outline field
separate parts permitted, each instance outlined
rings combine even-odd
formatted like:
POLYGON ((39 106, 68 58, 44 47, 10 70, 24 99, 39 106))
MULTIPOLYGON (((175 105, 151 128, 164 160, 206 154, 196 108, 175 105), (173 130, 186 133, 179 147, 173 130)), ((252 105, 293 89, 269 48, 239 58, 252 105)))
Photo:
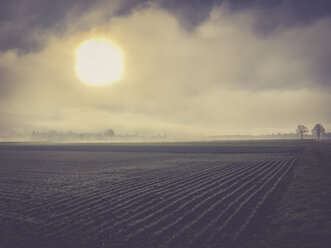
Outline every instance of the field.
POLYGON ((292 248, 296 247, 305 248, 329 248, 331 243, 331 148, 331 144, 330 140, 323 140, 319 142, 313 141, 307 141, 305 149, 298 158, 292 178, 286 190, 279 199, 277 204, 273 207, 267 219, 270 219, 265 238, 265 242, 262 243, 260 247, 275 247, 292 248))
POLYGON ((139 144, 9 144, 4 143, 0 145, 0 247, 36 247, 164 247, 248 247, 261 230, 261 220, 270 207, 287 188, 298 160, 303 152, 305 146, 295 141, 244 141, 246 142, 139 144))

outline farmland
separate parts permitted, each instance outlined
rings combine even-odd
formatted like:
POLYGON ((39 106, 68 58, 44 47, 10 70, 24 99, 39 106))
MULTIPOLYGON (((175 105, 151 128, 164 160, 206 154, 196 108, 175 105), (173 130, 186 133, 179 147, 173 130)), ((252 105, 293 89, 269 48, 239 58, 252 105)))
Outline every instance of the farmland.
POLYGON ((0 144, 0 247, 185 247, 235 247, 248 241, 258 225, 258 221, 264 213, 266 206, 271 203, 275 195, 281 193, 289 180, 298 159, 303 150, 303 146, 291 141, 283 142, 245 141, 247 142, 149 144, 0 144))

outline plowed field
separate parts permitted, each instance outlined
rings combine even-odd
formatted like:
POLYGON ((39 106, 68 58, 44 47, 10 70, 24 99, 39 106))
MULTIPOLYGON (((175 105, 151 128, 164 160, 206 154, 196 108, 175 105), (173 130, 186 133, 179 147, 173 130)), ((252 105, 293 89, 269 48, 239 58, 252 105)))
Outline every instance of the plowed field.
POLYGON ((46 149, 42 146, 1 146, 0 154, 0 247, 173 247, 230 247, 240 242, 243 233, 248 231, 257 216, 263 214, 260 210, 280 186, 296 163, 298 147, 283 148, 275 147, 268 149, 256 147, 234 147, 232 151, 228 148, 211 146, 210 153, 207 145, 202 148, 185 146, 153 148, 139 146, 136 150, 133 146, 129 148, 99 147, 94 148, 69 146, 50 146, 46 149))

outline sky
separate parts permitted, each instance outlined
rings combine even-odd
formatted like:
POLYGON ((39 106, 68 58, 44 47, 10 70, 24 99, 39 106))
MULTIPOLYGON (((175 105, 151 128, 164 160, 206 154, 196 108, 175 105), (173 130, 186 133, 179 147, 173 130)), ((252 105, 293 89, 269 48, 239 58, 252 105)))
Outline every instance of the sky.
POLYGON ((285 132, 295 132, 297 124, 304 124, 311 130, 316 123, 320 123, 330 132, 331 122, 331 2, 327 0, 303 0, 299 1, 281 0, 188 1, 161 0, 155 1, 119 0, 110 1, 100 0, 65 1, 37 0, 3 0, 0 4, 0 137, 37 130, 43 131, 54 130, 65 132, 98 132, 112 127, 117 134, 134 133, 145 135, 167 134, 171 137, 199 137, 203 135, 266 134, 285 132), (115 84, 99 87, 87 85, 80 80, 75 71, 75 52, 78 46, 87 39, 99 37, 109 39, 120 48, 124 56, 122 77, 115 84))

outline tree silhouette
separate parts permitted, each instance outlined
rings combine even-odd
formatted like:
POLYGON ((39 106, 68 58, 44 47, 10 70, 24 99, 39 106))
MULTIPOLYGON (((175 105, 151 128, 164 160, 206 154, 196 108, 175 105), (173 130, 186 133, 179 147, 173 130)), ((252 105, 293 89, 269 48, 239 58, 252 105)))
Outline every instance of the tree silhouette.
POLYGON ((303 138, 303 136, 304 134, 309 132, 308 128, 305 126, 300 124, 300 125, 297 126, 296 133, 299 134, 300 134, 301 138, 302 140, 303 138))
POLYGON ((104 132, 104 136, 108 137, 112 137, 115 136, 115 132, 111 129, 109 129, 104 132))
POLYGON ((313 131, 311 131, 313 135, 315 135, 318 139, 319 140, 321 135, 325 133, 325 131, 324 127, 320 124, 316 124, 312 130, 313 131))

